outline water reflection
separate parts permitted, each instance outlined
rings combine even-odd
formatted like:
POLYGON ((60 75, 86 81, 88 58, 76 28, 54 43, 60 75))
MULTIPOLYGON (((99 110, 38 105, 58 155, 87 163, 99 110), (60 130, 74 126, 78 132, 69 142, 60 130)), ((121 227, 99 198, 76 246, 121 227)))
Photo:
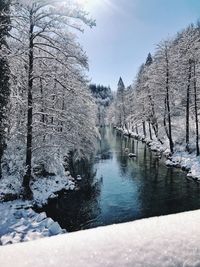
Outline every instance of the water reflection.
POLYGON ((62 227, 70 231, 90 228, 102 225, 106 225, 114 223, 124 222, 146 217, 179 212, 189 210, 200 208, 200 191, 199 184, 186 179, 186 174, 180 170, 166 167, 162 160, 160 160, 156 154, 151 152, 145 144, 124 136, 112 129, 104 128, 100 128, 102 138, 98 144, 98 149, 95 157, 88 162, 79 162, 72 171, 74 175, 81 174, 83 179, 80 191, 74 192, 67 192, 58 199, 51 202, 46 208, 47 214, 60 223, 62 227), (135 153, 137 158, 129 158, 127 153, 135 153))

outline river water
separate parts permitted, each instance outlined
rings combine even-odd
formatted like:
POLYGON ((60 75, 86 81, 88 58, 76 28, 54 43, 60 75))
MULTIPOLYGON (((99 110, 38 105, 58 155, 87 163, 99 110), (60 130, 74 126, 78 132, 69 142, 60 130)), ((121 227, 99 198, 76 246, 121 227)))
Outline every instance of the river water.
POLYGON ((169 214, 196 209, 200 208, 200 184, 186 179, 186 173, 178 169, 165 167, 164 159, 160 159, 156 153, 151 152, 147 146, 143 143, 127 137, 123 136, 112 129, 102 127, 101 132, 102 139, 99 143, 98 150, 94 159, 88 164, 78 166, 75 169, 76 174, 80 174, 84 177, 80 185, 82 189, 79 191, 62 194, 58 199, 50 201, 45 210, 50 217, 59 222, 60 225, 68 231, 74 231, 117 223, 132 221, 137 219, 169 214), (129 158, 125 148, 136 154, 136 158, 129 158))

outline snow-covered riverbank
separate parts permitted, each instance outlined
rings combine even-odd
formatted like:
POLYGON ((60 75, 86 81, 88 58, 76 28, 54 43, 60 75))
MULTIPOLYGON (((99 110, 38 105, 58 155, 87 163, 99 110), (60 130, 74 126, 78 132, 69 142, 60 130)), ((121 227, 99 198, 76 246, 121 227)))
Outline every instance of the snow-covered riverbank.
POLYGON ((180 168, 187 171, 188 172, 187 177, 196 180, 200 181, 200 157, 196 157, 196 155, 194 154, 188 154, 187 152, 181 151, 183 152, 175 152, 171 158, 166 161, 167 166, 172 166, 180 168))
POLYGON ((166 143, 161 144, 159 141, 155 140, 151 140, 148 138, 144 138, 144 136, 136 134, 136 133, 119 128, 116 129, 121 132, 125 135, 127 136, 127 135, 137 139, 144 142, 149 146, 151 150, 160 154, 160 155, 163 154, 166 158, 166 165, 170 167, 173 167, 180 168, 188 172, 187 176, 192 179, 200 181, 200 157, 197 157, 195 153, 188 154, 190 153, 185 152, 185 148, 180 146, 178 147, 172 156, 170 156, 170 151, 168 147, 168 144, 166 143))
POLYGON ((11 244, 38 239, 43 237, 47 237, 59 234, 66 233, 66 231, 61 228, 58 223, 53 221, 51 218, 47 218, 45 211, 39 214, 35 212, 32 208, 32 203, 29 201, 16 200, 14 201, 0 203, 0 214, 1 212, 0 221, 0 244, 3 245, 11 244))
POLYGON ((67 232, 61 228, 58 223, 53 221, 51 218, 47 218, 46 214, 44 212, 40 213, 36 213, 32 208, 36 206, 37 207, 41 207, 47 203, 49 199, 55 198, 59 195, 57 193, 63 190, 76 190, 76 185, 71 176, 69 172, 65 172, 65 176, 51 176, 45 177, 35 178, 31 184, 31 188, 33 193, 33 200, 29 201, 25 201, 19 198, 23 196, 21 196, 21 179, 13 179, 12 176, 8 177, 2 179, 0 185, 0 214, 1 212, 0 221, 0 244, 4 245, 9 244, 26 241, 37 239, 43 237, 55 235, 67 232), (19 199, 7 202, 4 200, 9 197, 15 197, 19 199))
MULTIPOLYGON (((75 183, 69 172, 68 173, 67 171, 65 176, 58 176, 38 177, 34 178, 30 185, 33 193, 33 204, 39 207, 41 207, 47 203, 49 198, 54 198, 57 196, 57 192, 64 190, 74 190, 75 188, 75 183)), ((22 193, 22 179, 17 177, 15 178, 11 176, 9 176, 2 179, 1 178, 0 189, 0 200, 7 200, 6 198, 10 196, 14 198, 16 195, 16 198, 20 198, 20 197, 22 193)))
POLYGON ((17 244, 10 246, 0 247, 0 261, 3 267, 35 267, 58 266, 62 267, 73 266, 80 267, 85 266, 90 267, 96 267, 105 266, 110 267, 114 266, 155 267, 175 267, 179 266, 190 267, 195 267, 200 266, 200 251, 199 247, 200 239, 199 231, 200 217, 200 211, 198 210, 179 214, 152 218, 137 221, 123 224, 109 226, 52 237, 21 244, 17 244))

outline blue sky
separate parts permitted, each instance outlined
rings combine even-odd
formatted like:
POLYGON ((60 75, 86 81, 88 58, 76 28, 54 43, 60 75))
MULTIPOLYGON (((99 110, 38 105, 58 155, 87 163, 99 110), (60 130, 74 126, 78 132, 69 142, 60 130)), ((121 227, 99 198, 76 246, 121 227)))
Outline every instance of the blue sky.
POLYGON ((157 43, 166 38, 173 35, 178 31, 182 29, 189 24, 197 21, 200 17, 200 0, 88 0, 88 9, 92 17, 96 20, 97 26, 92 29, 86 29, 84 34, 80 38, 79 42, 81 43, 89 58, 90 70, 88 76, 92 78, 92 82, 105 85, 110 85, 113 90, 115 90, 120 76, 122 77, 126 86, 132 83, 139 67, 146 59, 148 52, 153 53, 157 43))

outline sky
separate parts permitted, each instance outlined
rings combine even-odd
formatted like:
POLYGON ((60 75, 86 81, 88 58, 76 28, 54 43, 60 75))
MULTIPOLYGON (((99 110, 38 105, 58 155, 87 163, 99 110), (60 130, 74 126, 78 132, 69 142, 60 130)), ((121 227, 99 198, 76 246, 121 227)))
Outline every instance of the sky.
POLYGON ((91 29, 86 27, 84 34, 80 36, 79 41, 88 55, 90 69, 88 74, 93 83, 102 84, 106 86, 111 86, 112 90, 116 90, 119 77, 121 76, 126 86, 130 85, 135 79, 139 66, 144 63, 149 52, 154 53, 156 46, 160 41, 173 36, 179 31, 191 23, 195 23, 200 17, 200 0, 80 0, 85 3, 85 9, 90 12, 90 16, 96 20, 97 26, 91 29))

